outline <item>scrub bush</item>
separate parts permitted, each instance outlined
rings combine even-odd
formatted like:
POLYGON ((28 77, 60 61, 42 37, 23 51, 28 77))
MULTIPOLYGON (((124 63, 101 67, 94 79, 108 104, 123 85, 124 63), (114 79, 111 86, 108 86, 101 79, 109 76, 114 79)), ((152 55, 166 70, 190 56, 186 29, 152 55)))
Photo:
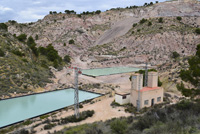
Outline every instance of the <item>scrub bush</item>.
POLYGON ((182 20, 182 17, 178 16, 176 19, 180 21, 182 20))
POLYGON ((19 34, 21 35, 17 36, 17 39, 22 42, 23 42, 27 39, 27 35, 25 34, 19 34))
POLYGON ((115 120, 112 122, 111 121, 110 128, 111 128, 113 133, 120 134, 125 134, 125 133, 127 126, 127 122, 124 120, 117 119, 115 120))
POLYGON ((80 113, 79 118, 75 118, 77 117, 74 115, 61 119, 61 124, 73 123, 74 122, 79 122, 86 119, 86 118, 91 117, 93 116, 94 112, 94 110, 86 110, 88 111, 84 111, 80 113))
POLYGON ((198 34, 200 34, 200 28, 196 28, 195 32, 198 34))
POLYGON ((57 125, 55 124, 50 124, 52 123, 48 124, 44 126, 44 130, 48 130, 54 127, 55 126, 57 125))
POLYGON ((0 49, 0 57, 4 57, 5 56, 5 52, 4 54, 3 50, 0 49))

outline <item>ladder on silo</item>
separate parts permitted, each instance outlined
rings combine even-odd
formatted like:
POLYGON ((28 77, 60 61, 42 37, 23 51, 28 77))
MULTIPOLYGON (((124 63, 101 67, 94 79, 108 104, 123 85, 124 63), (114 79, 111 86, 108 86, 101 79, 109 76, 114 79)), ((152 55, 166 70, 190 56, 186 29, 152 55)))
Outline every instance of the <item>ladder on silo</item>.
POLYGON ((140 95, 141 83, 141 79, 143 74, 140 74, 139 76, 138 89, 138 95, 137 108, 137 112, 139 112, 140 108, 140 95))

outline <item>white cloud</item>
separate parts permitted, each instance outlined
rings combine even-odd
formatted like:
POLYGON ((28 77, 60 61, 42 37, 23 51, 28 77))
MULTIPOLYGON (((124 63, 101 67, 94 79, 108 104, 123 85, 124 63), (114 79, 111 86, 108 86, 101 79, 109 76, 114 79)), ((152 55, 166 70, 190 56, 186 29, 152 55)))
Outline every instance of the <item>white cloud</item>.
POLYGON ((28 22, 35 21, 39 19, 41 19, 45 16, 43 15, 42 14, 41 16, 40 11, 30 8, 31 9, 24 10, 19 12, 15 18, 13 19, 16 20, 19 22, 28 22))
POLYGON ((0 6, 0 14, 2 12, 11 11, 14 10, 8 7, 0 6))
POLYGON ((33 2, 33 4, 37 5, 43 3, 40 1, 37 1, 33 2))

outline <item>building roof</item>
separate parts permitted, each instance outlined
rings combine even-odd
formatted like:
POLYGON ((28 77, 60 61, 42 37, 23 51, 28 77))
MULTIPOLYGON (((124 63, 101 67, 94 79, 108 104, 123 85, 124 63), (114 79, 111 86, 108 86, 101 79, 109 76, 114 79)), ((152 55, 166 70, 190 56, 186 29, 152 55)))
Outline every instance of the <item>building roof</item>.
POLYGON ((115 94, 122 96, 125 95, 129 95, 131 93, 121 92, 116 92, 115 94))
POLYGON ((147 91, 160 89, 162 87, 143 87, 140 91, 140 92, 144 92, 147 91))

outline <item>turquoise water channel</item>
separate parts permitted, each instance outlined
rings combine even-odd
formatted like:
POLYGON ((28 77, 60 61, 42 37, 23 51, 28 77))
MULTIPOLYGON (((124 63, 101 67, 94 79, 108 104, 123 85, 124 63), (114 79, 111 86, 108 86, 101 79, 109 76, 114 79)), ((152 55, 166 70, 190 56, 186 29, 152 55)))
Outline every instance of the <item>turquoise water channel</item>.
POLYGON ((82 74, 85 75, 97 77, 98 76, 103 76, 117 74, 126 73, 139 71, 140 69, 141 68, 127 67, 113 67, 109 68, 102 68, 92 69, 88 69, 82 70, 82 74))
MULTIPOLYGON (((3 100, 0 101, 0 128, 14 123, 28 119, 34 117, 53 111, 72 105, 73 105, 74 101, 74 89, 70 88, 70 89, 61 90, 45 93, 32 95, 16 98, 11 99, 3 100)), ((92 99, 101 96, 98 94, 92 93, 80 90, 79 91, 79 102, 86 100, 92 99)))

